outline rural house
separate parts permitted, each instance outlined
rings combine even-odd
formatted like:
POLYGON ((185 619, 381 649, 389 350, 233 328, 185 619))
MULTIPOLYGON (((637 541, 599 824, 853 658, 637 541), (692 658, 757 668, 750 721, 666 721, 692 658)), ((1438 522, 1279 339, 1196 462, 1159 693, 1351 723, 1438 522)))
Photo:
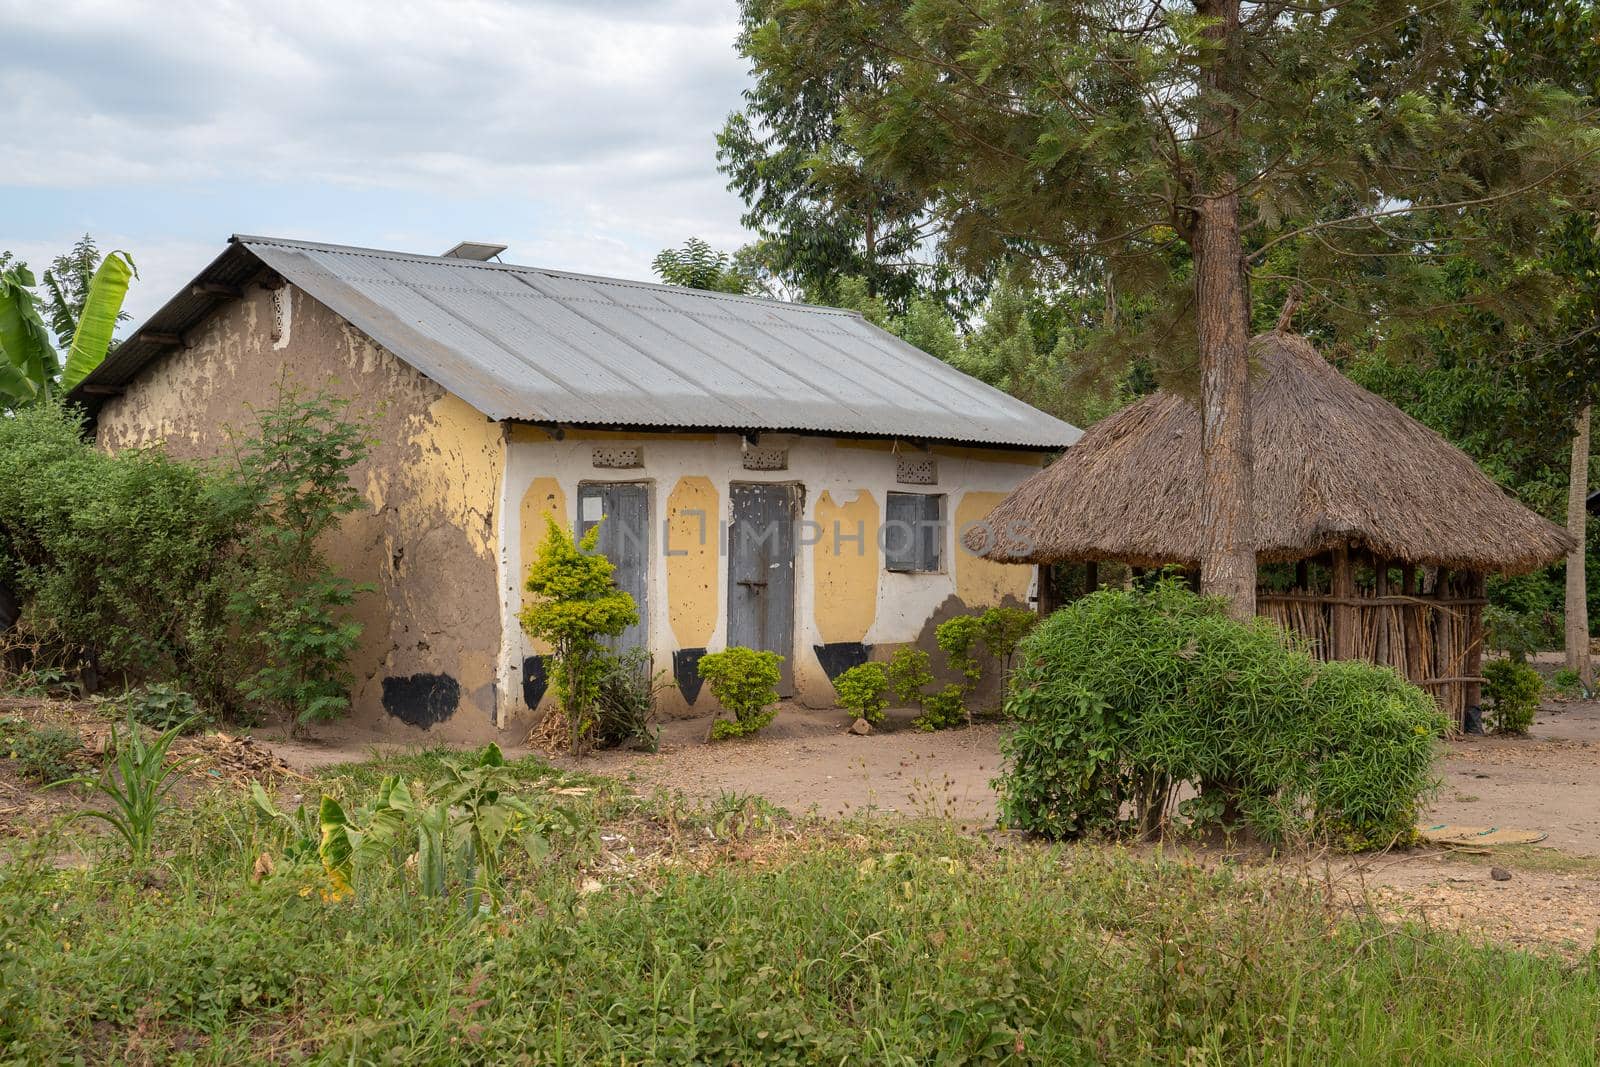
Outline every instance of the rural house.
POLYGON ((831 678, 844 668, 907 643, 931 644, 934 625, 955 613, 1030 599, 1034 568, 992 562, 964 547, 994 506, 1080 431, 959 372, 847 311, 501 264, 498 246, 463 245, 440 257, 251 237, 234 237, 219 257, 126 340, 72 395, 91 412, 101 446, 116 449, 162 442, 175 456, 206 457, 226 447, 228 427, 249 425, 251 408, 272 403, 281 381, 350 397, 353 413, 372 419, 377 445, 354 474, 371 507, 347 520, 328 555, 347 576, 375 586, 355 607, 365 632, 355 660, 354 722, 373 731, 436 728, 448 738, 475 739, 532 718, 547 696, 545 661, 518 625, 524 574, 551 518, 580 532, 604 518, 600 543, 640 607, 640 623, 620 640, 647 648, 677 682, 667 712, 705 706, 695 666, 703 652, 741 643, 785 655, 785 690, 810 705, 832 703, 831 678))

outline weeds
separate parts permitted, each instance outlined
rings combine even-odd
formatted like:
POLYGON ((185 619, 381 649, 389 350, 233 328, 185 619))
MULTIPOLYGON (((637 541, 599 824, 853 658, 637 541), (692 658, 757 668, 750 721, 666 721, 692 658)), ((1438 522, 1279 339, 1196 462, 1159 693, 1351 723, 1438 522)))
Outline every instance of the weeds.
POLYGON ((9 757, 17 762, 19 773, 28 780, 47 785, 73 776, 78 768, 73 758, 82 750, 82 743, 77 731, 54 727, 35 727, 23 720, 0 720, 0 739, 9 757))

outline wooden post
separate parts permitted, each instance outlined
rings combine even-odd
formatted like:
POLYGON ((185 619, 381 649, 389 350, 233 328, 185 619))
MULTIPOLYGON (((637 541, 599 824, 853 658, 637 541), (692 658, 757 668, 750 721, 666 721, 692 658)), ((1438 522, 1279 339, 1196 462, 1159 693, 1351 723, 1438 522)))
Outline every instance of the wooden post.
POLYGON ((1389 573, 1390 562, 1386 559, 1374 559, 1375 579, 1374 596, 1379 599, 1374 603, 1374 620, 1376 635, 1374 659, 1377 664, 1390 664, 1390 636, 1389 623, 1394 614, 1392 607, 1380 601, 1390 594, 1389 573))
POLYGON ((1355 594, 1354 574, 1347 545, 1341 545, 1333 551, 1331 620, 1332 624, 1332 659, 1351 659, 1354 654, 1358 617, 1356 608, 1348 602, 1355 594))
POLYGON ((1085 564, 1085 588, 1086 592, 1095 592, 1099 587, 1099 570, 1097 561, 1090 561, 1085 564))
POLYGON ((1048 563, 1037 565, 1037 612, 1041 617, 1050 615, 1061 606, 1054 578, 1053 565, 1048 563))
MULTIPOLYGON (((1481 676, 1485 636, 1483 620, 1483 606, 1479 604, 1468 605, 1468 647, 1462 674, 1469 676, 1481 676)), ((1486 579, 1482 572, 1474 572, 1469 577, 1468 585, 1469 595, 1476 600, 1486 598, 1486 579)), ((1477 681, 1466 682, 1464 706, 1482 705, 1482 683, 1477 681)))
POLYGON ((1303 592, 1309 592, 1309 569, 1308 560, 1302 559, 1296 562, 1296 574, 1295 581, 1297 589, 1303 592))

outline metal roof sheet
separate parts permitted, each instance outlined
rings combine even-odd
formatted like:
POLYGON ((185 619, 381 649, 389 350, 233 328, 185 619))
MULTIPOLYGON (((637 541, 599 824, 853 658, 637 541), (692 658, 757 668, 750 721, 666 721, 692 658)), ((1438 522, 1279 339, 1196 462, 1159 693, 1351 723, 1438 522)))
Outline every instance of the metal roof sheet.
POLYGON ((238 283, 248 266, 239 262, 240 249, 342 316, 388 350, 492 418, 546 423, 855 434, 1042 448, 1063 448, 1081 437, 1081 431, 977 380, 867 322, 855 312, 513 265, 238 235, 227 252, 123 344, 84 384, 89 392, 125 383, 161 351, 139 335, 182 332, 211 306, 201 299, 204 282, 238 283))

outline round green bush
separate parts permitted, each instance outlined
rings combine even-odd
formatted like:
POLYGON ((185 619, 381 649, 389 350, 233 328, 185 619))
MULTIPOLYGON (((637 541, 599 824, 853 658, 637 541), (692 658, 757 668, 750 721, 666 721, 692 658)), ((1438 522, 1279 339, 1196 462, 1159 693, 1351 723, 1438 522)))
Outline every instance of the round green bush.
POLYGON ((1101 590, 1048 617, 1022 642, 1006 709, 1018 728, 1001 743, 1007 766, 998 784, 1006 824, 1058 838, 1096 831, 1152 832, 1169 824, 1176 808, 1191 825, 1249 829, 1267 840, 1282 841, 1313 832, 1348 848, 1380 847, 1410 836, 1419 800, 1430 789, 1429 760, 1444 722, 1427 696, 1387 670, 1357 663, 1318 664, 1301 645, 1266 620, 1235 621, 1220 600, 1200 597, 1173 582, 1161 582, 1146 591, 1101 590), (1187 784, 1200 794, 1179 806, 1176 799, 1187 784))
POLYGON ((735 716, 733 720, 718 720, 712 725, 711 736, 714 740, 753 734, 768 725, 775 715, 783 657, 776 653, 735 646, 721 652, 705 655, 698 662, 698 674, 706 680, 717 701, 735 716))
POLYGON ((833 681, 839 704, 857 717, 875 726, 883 721, 889 687, 887 666, 880 662, 867 662, 855 666, 839 674, 833 681))
POLYGON ((1543 688, 1543 682, 1536 670, 1525 662, 1509 658, 1486 663, 1483 669, 1486 680, 1485 694, 1490 703, 1491 724, 1497 734, 1525 735, 1533 722, 1543 688))

